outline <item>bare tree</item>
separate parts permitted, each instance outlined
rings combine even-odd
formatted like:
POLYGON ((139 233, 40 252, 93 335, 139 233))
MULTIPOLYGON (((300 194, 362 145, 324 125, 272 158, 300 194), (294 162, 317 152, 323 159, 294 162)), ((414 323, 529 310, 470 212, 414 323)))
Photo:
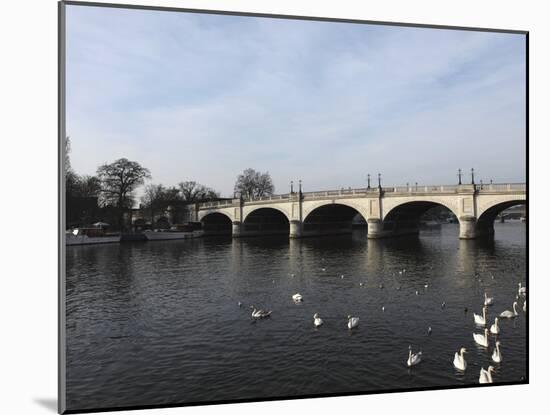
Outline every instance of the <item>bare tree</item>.
POLYGON ((184 201, 191 202, 202 200, 217 198, 219 197, 219 193, 212 189, 205 186, 194 181, 185 181, 178 184, 181 197, 184 201))
POLYGON ((104 203, 116 207, 118 212, 119 226, 123 228, 123 216, 125 210, 132 207, 133 203, 133 192, 136 188, 144 183, 145 179, 150 179, 151 175, 149 170, 138 163, 125 158, 121 158, 109 164, 105 164, 97 168, 97 174, 101 182, 101 194, 104 203))
POLYGON ((70 137, 66 135, 64 142, 64 165, 65 173, 71 171, 71 165, 70 158, 69 154, 71 150, 70 137))
POLYGON ((177 201, 181 201, 182 199, 179 188, 174 186, 172 186, 165 189, 165 198, 168 202, 177 201))
POLYGON ((155 224, 154 223, 154 219, 155 213, 163 208, 166 202, 166 190, 162 184, 150 184, 145 187, 144 196, 142 196, 141 200, 144 207, 150 211, 151 219, 151 225, 155 224))
POLYGON ((98 177, 94 176, 86 175, 79 176, 75 174, 76 179, 74 191, 75 196, 79 197, 86 198, 98 197, 101 192, 101 183, 98 177))
POLYGON ((275 190, 271 177, 268 172, 262 173, 255 171, 254 169, 248 168, 243 173, 238 176, 234 187, 234 191, 246 198, 255 198, 272 195, 275 190))
POLYGON ((65 193, 68 198, 73 197, 76 191, 77 184, 79 179, 77 174, 73 171, 71 167, 70 156, 71 146, 70 141, 70 137, 66 136, 64 140, 64 162, 65 184, 65 193))

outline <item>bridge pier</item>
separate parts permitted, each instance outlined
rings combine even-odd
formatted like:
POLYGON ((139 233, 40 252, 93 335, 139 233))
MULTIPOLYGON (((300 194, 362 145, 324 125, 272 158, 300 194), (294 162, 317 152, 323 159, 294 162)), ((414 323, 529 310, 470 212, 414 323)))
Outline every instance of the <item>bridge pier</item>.
POLYGON ((419 231, 418 226, 410 226, 399 228, 394 225, 389 227, 392 229, 385 228, 384 223, 381 219, 373 218, 367 220, 368 228, 367 239, 375 239, 393 237, 413 235, 418 235, 419 231))
POLYGON ((240 221, 233 221, 232 224, 232 236, 233 238, 237 238, 241 237, 242 233, 241 234, 242 226, 242 225, 240 221))
POLYGON ((382 238, 382 237, 386 236, 387 232, 384 232, 383 227, 383 222, 381 219, 375 218, 369 218, 368 220, 367 218, 368 229, 367 238, 370 239, 382 238))
POLYGON ((299 220, 291 220, 290 223, 290 227, 289 238, 293 239, 302 237, 302 222, 299 220))
POLYGON ((476 225, 477 219, 473 216, 468 216, 463 216, 459 218, 459 227, 460 225, 459 238, 462 239, 473 239, 477 238, 478 234, 477 229, 477 223, 476 225))

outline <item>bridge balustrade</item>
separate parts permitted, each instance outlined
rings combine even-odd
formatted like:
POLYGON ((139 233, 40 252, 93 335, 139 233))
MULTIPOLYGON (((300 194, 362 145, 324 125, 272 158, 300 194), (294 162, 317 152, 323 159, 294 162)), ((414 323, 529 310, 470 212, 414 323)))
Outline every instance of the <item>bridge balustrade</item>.
MULTIPOLYGON (((463 189, 467 189, 470 185, 452 185, 404 186, 382 187, 382 192, 391 194, 404 193, 414 194, 417 193, 456 193, 463 189)), ((370 194, 375 195, 380 193, 378 187, 369 188, 361 188, 305 192, 302 193, 303 199, 320 199, 338 196, 364 196, 370 194)), ((475 190, 479 192, 505 192, 526 191, 526 183, 493 183, 491 184, 475 184, 475 190)), ((246 203, 263 203, 269 201, 294 200, 298 200, 298 192, 289 194, 272 195, 249 199, 242 199, 246 203)), ((237 206, 241 203, 239 199, 208 202, 199 204, 199 208, 219 208, 237 206)))
POLYGON ((481 185, 481 184, 476 185, 476 189, 479 191, 492 192, 492 191, 499 192, 506 191, 511 192, 522 191, 526 191, 526 183, 510 183, 508 184, 485 184, 481 185))

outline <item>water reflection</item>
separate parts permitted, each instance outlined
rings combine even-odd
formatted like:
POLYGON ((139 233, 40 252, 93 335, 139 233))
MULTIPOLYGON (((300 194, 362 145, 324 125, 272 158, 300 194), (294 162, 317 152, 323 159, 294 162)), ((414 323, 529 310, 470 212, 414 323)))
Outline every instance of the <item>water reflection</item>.
MULTIPOLYGON (((344 392, 477 383, 480 367, 490 365, 494 338, 489 349, 475 347, 471 334, 476 330, 471 312, 481 312, 484 291, 496 298, 488 319, 511 307, 517 292, 517 281, 525 281, 525 224, 496 224, 495 241, 459 241, 457 225, 444 225, 439 230, 422 233, 419 238, 412 237, 368 241, 363 230, 347 236, 290 240, 285 237, 236 239, 218 238, 69 248, 67 254, 68 408, 154 404, 344 392), (468 348, 468 368, 464 374, 453 369, 452 358, 462 345, 468 348), (405 365, 409 346, 423 351, 423 362, 409 371, 405 365), (250 304, 274 310, 271 318, 257 321, 250 319, 250 304), (347 315, 360 316, 360 326, 354 331, 347 330, 347 315), (323 319, 324 325, 315 329, 312 317, 317 311, 323 319), (301 293, 305 301, 296 305, 292 299, 292 294, 301 293)), ((526 316, 521 312, 519 318, 501 322, 500 340, 504 361, 496 366, 495 382, 518 381, 525 375, 526 316)))

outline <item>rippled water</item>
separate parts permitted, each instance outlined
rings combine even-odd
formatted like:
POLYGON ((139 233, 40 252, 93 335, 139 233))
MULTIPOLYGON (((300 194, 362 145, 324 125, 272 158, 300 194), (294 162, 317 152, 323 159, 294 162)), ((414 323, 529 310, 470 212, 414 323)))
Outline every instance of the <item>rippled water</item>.
POLYGON ((512 306, 519 281, 526 283, 526 231, 524 223, 495 224, 495 241, 458 241, 458 225, 449 225, 411 237, 368 241, 364 230, 348 236, 293 240, 282 237, 266 237, 235 240, 219 238, 96 246, 67 247, 67 397, 69 409, 145 405, 367 391, 477 383, 480 366, 495 365, 494 382, 515 382, 526 378, 526 317, 522 310, 516 319, 501 322, 502 364, 491 363, 494 335, 488 351, 473 343, 474 326, 472 312, 481 313, 484 290, 495 297, 495 305, 489 308, 489 318, 512 306), (452 356, 462 345, 467 348, 468 369, 464 374, 453 369, 452 356), (424 352, 423 363, 409 370, 406 366, 409 345, 424 352), (252 322, 250 304, 273 310, 271 318, 252 322), (347 314, 360 317, 360 327, 351 333, 347 328, 347 314), (318 311, 326 324, 315 330, 312 315, 318 311), (299 291, 304 297, 303 303, 296 305, 290 297, 299 291))

